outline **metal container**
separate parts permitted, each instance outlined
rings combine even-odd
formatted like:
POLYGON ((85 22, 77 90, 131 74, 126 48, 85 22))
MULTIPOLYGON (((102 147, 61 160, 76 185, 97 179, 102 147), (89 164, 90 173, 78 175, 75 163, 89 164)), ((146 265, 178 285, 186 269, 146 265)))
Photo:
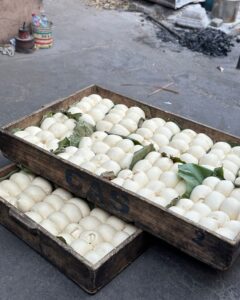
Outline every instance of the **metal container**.
POLYGON ((214 3, 212 12, 212 16, 218 18, 222 19, 224 23, 231 23, 236 21, 240 5, 240 0, 215 0, 214 3))

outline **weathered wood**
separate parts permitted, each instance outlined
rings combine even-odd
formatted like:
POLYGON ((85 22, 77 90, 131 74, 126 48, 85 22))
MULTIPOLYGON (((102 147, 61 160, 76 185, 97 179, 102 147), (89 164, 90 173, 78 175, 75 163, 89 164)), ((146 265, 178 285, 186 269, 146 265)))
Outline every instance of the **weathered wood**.
POLYGON ((199 225, 197 225, 186 219, 180 217, 162 207, 155 205, 151 202, 114 184, 79 167, 33 145, 11 134, 10 130, 17 127, 24 128, 31 125, 39 123, 45 113, 52 111, 56 111, 67 107, 83 97, 95 93, 100 94, 102 97, 111 99, 116 103, 122 103, 128 106, 136 105, 144 110, 148 118, 155 117, 161 117, 167 120, 175 121, 182 128, 190 128, 198 132, 202 132, 207 134, 215 141, 222 140, 240 144, 239 137, 228 134, 154 107, 118 94, 98 86, 92 86, 67 98, 54 103, 23 119, 6 126, 0 132, 0 148, 7 157, 12 160, 20 163, 29 168, 34 172, 45 177, 58 184, 77 195, 85 198, 108 211, 125 219, 134 222, 137 226, 177 247, 183 251, 200 260, 218 269, 224 270, 230 267, 233 262, 239 254, 240 249, 239 245, 240 237, 233 241, 228 240, 207 230, 199 225))
MULTIPOLYGON (((115 249, 106 256, 94 266, 89 263, 85 258, 78 254, 70 247, 57 238, 53 236, 43 228, 18 210, 6 201, 0 197, 0 223, 12 232, 31 247, 56 266, 73 281, 88 293, 94 294, 111 280, 143 252, 147 245, 147 236, 140 229, 115 249)), ((17 167, 13 165, 10 165, 0 170, 0 177, 6 176, 17 167)))

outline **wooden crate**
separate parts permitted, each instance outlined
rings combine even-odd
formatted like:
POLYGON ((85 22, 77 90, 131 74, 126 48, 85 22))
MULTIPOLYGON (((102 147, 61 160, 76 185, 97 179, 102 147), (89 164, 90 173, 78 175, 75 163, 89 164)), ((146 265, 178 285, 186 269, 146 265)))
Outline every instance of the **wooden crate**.
MULTIPOLYGON (((147 245, 148 236, 139 229, 132 235, 95 265, 91 265, 86 259, 75 252, 71 247, 52 235, 42 227, 16 208, 0 197, 0 223, 12 232, 56 266, 73 281, 87 292, 93 294, 109 282, 143 252, 147 245)), ((16 169, 16 165, 10 165, 0 170, 0 178, 7 175, 16 169)))
POLYGON ((11 134, 11 129, 18 128, 24 128, 31 125, 38 124, 47 112, 65 109, 83 97, 95 93, 112 100, 116 103, 122 103, 128 106, 136 105, 144 110, 147 118, 158 117, 173 121, 183 128, 190 128, 198 132, 202 132, 207 134, 215 141, 223 140, 227 142, 232 142, 240 144, 240 138, 217 130, 154 107, 118 94, 98 86, 94 85, 79 91, 75 94, 46 106, 30 115, 23 118, 4 127, 0 132, 0 148, 4 154, 8 158, 29 168, 36 173, 41 175, 81 197, 85 198, 108 211, 127 220, 134 222, 136 226, 166 241, 192 256, 210 265, 215 268, 222 270, 229 268, 240 252, 240 238, 231 241, 211 232, 205 228, 195 224, 180 217, 164 208, 154 204, 146 199, 139 196, 112 183, 54 155, 35 146, 11 134))

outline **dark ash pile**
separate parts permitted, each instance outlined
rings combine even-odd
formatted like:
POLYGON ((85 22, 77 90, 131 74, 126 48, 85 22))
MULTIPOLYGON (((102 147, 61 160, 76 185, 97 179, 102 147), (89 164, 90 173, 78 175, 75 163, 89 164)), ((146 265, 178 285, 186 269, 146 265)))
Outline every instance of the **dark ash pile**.
POLYGON ((203 30, 195 30, 188 32, 184 32, 181 39, 178 41, 181 45, 193 51, 200 52, 206 55, 217 57, 218 56, 227 56, 228 53, 234 45, 232 42, 232 37, 219 30, 211 29, 212 28, 207 28, 203 30))

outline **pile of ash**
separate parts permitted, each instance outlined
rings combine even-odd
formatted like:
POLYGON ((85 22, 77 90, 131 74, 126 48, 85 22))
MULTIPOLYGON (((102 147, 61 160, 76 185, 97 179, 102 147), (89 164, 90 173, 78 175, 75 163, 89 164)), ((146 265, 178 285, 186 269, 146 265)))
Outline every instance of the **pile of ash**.
POLYGON ((162 28, 156 32, 156 36, 164 42, 178 43, 182 46, 187 48, 193 51, 202 53, 206 55, 215 57, 220 56, 227 56, 231 49, 234 45, 232 41, 233 41, 233 37, 228 35, 222 31, 210 28, 203 29, 199 30, 200 29, 191 30, 187 31, 183 30, 179 30, 177 31, 179 38, 173 35, 166 30, 162 28))
POLYGON ((187 32, 184 32, 178 42, 183 46, 193 51, 200 52, 206 55, 217 57, 218 56, 227 56, 231 49, 234 45, 232 42, 232 37, 221 31, 210 28, 208 28, 201 30, 195 30, 187 32))

